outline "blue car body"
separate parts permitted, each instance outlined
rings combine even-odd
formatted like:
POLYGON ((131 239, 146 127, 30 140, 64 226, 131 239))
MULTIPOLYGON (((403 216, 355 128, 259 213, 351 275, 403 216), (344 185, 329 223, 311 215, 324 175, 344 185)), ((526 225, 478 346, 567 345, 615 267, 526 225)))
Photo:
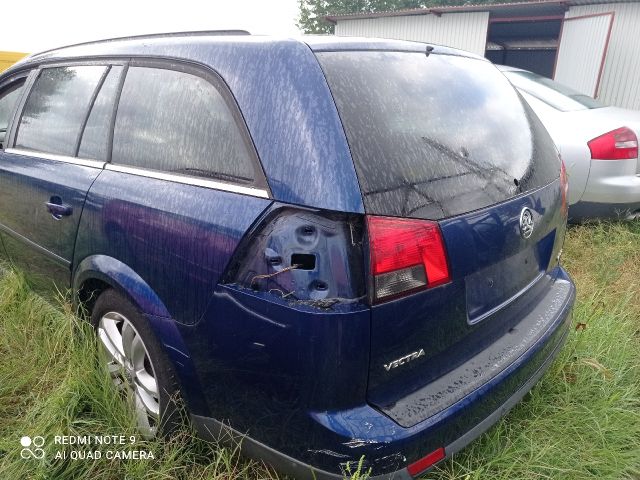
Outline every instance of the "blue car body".
MULTIPOLYGON (((182 34, 113 40, 67 47, 31 56, 0 76, 0 91, 21 76, 26 88, 14 108, 0 156, 0 236, 5 255, 43 287, 72 288, 75 301, 90 306, 95 293, 113 287, 131 300, 148 320, 173 365, 194 424, 203 435, 215 437, 226 430, 244 435, 243 448, 298 478, 342 478, 346 465, 363 458, 375 477, 411 478, 424 470, 417 461, 436 451, 439 459, 455 453, 494 423, 532 387, 558 353, 567 335, 575 293, 573 283, 559 263, 566 222, 558 158, 533 159, 552 145, 542 129, 532 137, 530 161, 553 162, 554 176, 549 181, 512 191, 499 200, 436 216, 403 214, 367 203, 354 160, 356 148, 345 130, 346 106, 339 105, 339 87, 333 88, 331 67, 318 60, 321 54, 399 52, 425 55, 424 43, 314 37, 301 40, 207 34, 182 34), (87 161, 16 148, 17 122, 39 69, 49 66, 91 64, 121 66, 179 64, 216 75, 229 91, 264 175, 242 189, 218 189, 170 176, 151 176, 109 166, 110 161, 87 161), (435 219, 443 238, 450 277, 444 284, 379 301, 373 298, 366 215, 435 219), (521 236, 523 210, 532 213, 536 227, 530 238, 521 236), (295 258, 311 264, 290 270, 295 258), (267 276, 276 274, 283 280, 275 286, 267 276)), ((466 62, 487 63, 463 52, 436 46, 426 51, 427 58, 461 58, 466 62)), ((523 104, 523 118, 537 122, 523 104)))

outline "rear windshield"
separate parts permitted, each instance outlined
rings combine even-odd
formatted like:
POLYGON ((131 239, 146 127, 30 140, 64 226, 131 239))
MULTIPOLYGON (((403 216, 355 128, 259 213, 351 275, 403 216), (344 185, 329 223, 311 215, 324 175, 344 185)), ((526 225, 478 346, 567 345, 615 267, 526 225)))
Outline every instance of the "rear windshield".
POLYGON ((563 111, 571 111, 600 108, 605 107, 602 103, 590 97, 552 80, 532 72, 522 71, 503 71, 504 75, 512 82, 514 86, 523 90, 554 108, 563 111))
POLYGON ((502 74, 489 62, 459 56, 405 52, 359 52, 317 52, 342 120, 361 186, 366 212, 375 214, 432 219, 440 219, 482 208, 550 183, 560 174, 558 156, 551 140, 537 118, 502 74))

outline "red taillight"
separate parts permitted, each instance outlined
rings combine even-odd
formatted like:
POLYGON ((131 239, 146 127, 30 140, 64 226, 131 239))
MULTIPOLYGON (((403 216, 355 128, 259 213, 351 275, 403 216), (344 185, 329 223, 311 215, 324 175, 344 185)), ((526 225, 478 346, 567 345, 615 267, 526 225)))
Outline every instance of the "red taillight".
POLYGON ((423 472, 436 463, 441 460, 445 457, 445 451, 442 447, 434 451, 417 461, 409 465, 407 468, 408 471, 411 476, 415 476, 423 472))
POLYGON ((374 281, 375 301, 382 300, 418 289, 434 287, 449 282, 450 277, 444 244, 439 226, 436 222, 420 220, 373 216, 367 216, 369 239, 371 270, 374 281))
POLYGON ((566 217, 568 213, 568 206, 567 202, 568 194, 568 180, 565 165, 563 160, 561 160, 560 180, 561 196, 562 200, 561 205, 561 211, 566 217))
POLYGON ((589 147, 592 159, 603 160, 633 159, 638 157, 638 142, 635 133, 627 127, 622 127, 595 138, 588 142, 589 147))

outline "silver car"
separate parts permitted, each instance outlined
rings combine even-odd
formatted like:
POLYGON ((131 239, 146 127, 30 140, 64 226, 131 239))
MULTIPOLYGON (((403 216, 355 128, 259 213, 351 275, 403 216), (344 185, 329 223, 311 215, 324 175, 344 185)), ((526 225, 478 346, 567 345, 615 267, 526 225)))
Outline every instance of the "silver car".
POLYGON ((638 158, 638 138, 640 134, 640 112, 605 105, 596 100, 540 75, 513 67, 497 66, 520 92, 541 120, 553 138, 565 163, 569 179, 569 219, 575 221, 593 218, 621 218, 628 219, 640 216, 640 162, 638 158))

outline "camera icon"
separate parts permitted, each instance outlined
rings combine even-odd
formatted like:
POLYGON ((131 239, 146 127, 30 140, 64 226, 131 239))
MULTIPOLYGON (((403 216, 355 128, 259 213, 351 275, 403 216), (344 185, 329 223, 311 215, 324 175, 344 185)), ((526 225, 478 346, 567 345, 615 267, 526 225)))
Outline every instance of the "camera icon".
POLYGON ((45 439, 41 436, 36 436, 32 438, 28 436, 24 436, 20 439, 20 443, 23 447, 20 454, 23 459, 43 459, 45 455, 45 451, 41 448, 45 443, 45 439))

